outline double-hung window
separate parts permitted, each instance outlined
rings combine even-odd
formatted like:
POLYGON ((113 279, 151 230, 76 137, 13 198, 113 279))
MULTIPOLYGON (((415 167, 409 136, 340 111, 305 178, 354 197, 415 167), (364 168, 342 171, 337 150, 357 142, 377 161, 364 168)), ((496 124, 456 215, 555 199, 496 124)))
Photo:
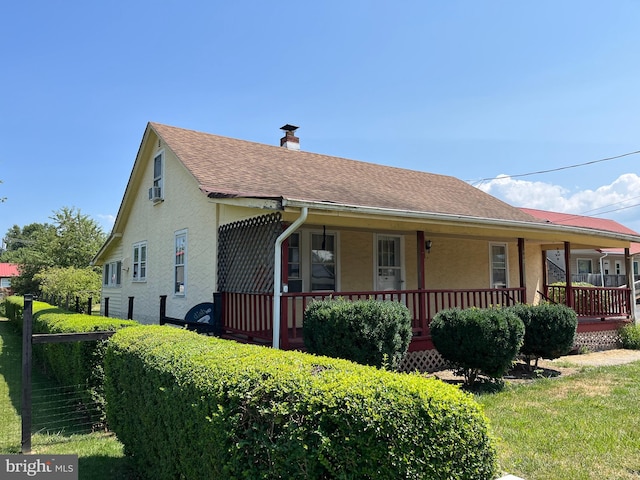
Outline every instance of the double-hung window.
POLYGON ((104 265, 103 270, 104 276, 103 283, 105 287, 116 287, 121 285, 121 264, 120 260, 115 262, 111 262, 104 265))
POLYGON ((490 243, 490 278, 491 288, 506 288, 508 284, 508 273, 507 250, 507 244, 490 243))
POLYGON ((185 295, 186 291, 186 284, 187 244, 187 230, 183 230, 175 233, 174 265, 174 295, 185 295))
POLYGON ((146 281, 147 265, 147 242, 140 242, 133 245, 133 281, 146 281))
POLYGON ((301 231, 291 235, 288 240, 288 292, 316 291, 336 291, 337 253, 337 237, 335 233, 301 231))
POLYGON ((163 198, 164 194, 163 189, 163 155, 161 151, 154 157, 153 172, 153 185, 154 189, 153 196, 155 198, 163 198))

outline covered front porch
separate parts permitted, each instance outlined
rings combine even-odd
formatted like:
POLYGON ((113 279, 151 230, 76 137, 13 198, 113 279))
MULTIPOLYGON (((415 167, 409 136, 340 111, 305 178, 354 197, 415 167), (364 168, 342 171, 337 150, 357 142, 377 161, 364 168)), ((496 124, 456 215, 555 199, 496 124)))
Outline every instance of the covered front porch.
POLYGON ((545 259, 546 250, 562 244, 568 252, 572 246, 566 238, 582 242, 602 240, 557 229, 547 232, 531 229, 482 223, 478 226, 448 224, 393 218, 372 219, 353 217, 349 218, 310 214, 299 221, 293 215, 285 223, 279 213, 222 226, 219 237, 219 293, 222 330, 225 337, 287 349, 304 348, 303 316, 306 308, 313 301, 340 297, 347 300, 372 299, 396 301, 406 305, 412 316, 413 338, 409 348, 410 353, 434 349, 428 325, 439 311, 452 308, 487 308, 548 300, 566 304, 575 310, 580 319, 578 332, 599 329, 615 330, 621 322, 629 322, 633 314, 632 294, 629 288, 574 287, 571 281, 571 261, 567 258, 566 270, 568 283, 564 286, 548 286, 545 259))

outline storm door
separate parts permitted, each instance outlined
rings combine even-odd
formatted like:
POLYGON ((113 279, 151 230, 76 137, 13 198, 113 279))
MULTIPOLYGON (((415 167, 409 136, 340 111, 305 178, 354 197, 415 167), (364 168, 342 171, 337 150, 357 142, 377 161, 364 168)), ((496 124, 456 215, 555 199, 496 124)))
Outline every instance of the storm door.
POLYGON ((398 290, 402 289, 404 274, 402 265, 401 236, 377 235, 377 242, 376 269, 376 290, 381 291, 398 290))

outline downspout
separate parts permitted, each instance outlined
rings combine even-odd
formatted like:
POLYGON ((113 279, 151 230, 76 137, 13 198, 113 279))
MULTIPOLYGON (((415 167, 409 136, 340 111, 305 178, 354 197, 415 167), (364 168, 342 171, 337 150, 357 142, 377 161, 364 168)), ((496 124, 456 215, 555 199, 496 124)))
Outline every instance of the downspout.
POLYGON ((306 221, 308 214, 308 207, 302 207, 300 217, 294 222, 276 239, 274 255, 274 285, 273 308, 273 334, 272 345, 274 349, 280 349, 280 326, 281 304, 280 300, 282 295, 281 283, 282 271, 282 252, 281 247, 283 242, 293 233, 306 221))
POLYGON ((599 259, 600 272, 601 280, 601 287, 604 288, 605 286, 604 276, 603 265, 602 260, 609 255, 606 253, 601 257, 599 259))

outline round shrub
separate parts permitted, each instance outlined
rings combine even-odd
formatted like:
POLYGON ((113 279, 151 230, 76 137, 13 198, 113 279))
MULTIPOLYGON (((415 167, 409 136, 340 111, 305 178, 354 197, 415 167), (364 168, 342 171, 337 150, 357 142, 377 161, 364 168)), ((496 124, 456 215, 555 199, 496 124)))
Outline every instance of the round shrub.
POLYGON ((313 302, 306 308, 303 321, 305 346, 310 353, 351 360, 361 364, 379 367, 385 365, 393 369, 397 369, 408 348, 412 334, 410 313, 406 306, 397 302, 369 300, 349 301, 340 298, 313 302))
POLYGON ((478 374, 482 373, 493 378, 500 378, 509 370, 522 344, 524 333, 524 326, 522 321, 513 313, 505 309, 474 309, 455 309, 445 310, 440 312, 435 316, 430 325, 433 343, 442 356, 461 370, 468 385, 473 384, 478 374))
POLYGON ((572 309, 564 305, 558 304, 543 303, 538 305, 530 305, 522 304, 513 306, 509 309, 523 321, 525 328, 524 342, 520 350, 521 354, 527 356, 529 360, 536 358, 536 365, 539 358, 554 359, 566 354, 573 348, 577 326, 577 315, 572 309))

